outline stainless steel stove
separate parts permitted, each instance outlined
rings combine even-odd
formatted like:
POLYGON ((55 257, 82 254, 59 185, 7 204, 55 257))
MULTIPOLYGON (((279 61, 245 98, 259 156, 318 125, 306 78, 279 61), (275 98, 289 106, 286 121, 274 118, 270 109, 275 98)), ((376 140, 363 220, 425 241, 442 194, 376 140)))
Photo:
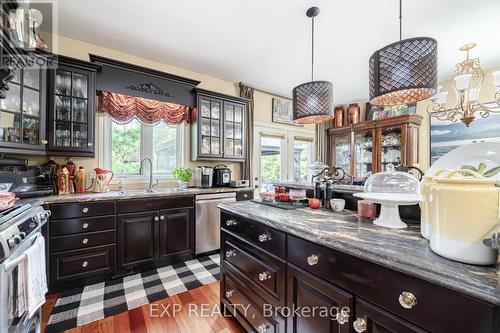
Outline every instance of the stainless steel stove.
POLYGON ((26 313, 16 317, 11 316, 9 310, 17 295, 13 295, 12 287, 13 275, 17 268, 24 260, 26 250, 30 248, 37 237, 42 237, 40 232, 42 227, 47 221, 50 216, 50 211, 45 210, 42 206, 33 204, 26 204, 17 206, 5 211, 0 212, 0 333, 15 332, 39 332, 41 319, 40 314, 40 310, 33 316, 29 318, 26 313))

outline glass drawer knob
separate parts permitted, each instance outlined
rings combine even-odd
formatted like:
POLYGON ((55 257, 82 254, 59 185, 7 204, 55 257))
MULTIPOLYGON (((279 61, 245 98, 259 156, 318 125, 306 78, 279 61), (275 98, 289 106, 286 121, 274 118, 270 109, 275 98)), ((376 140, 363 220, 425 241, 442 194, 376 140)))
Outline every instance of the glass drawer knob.
POLYGON ((350 315, 344 311, 342 310, 339 315, 338 318, 338 323, 342 325, 348 322, 350 315))
POLYGON ((232 226, 236 225, 236 220, 232 219, 226 221, 226 226, 232 226))
POLYGON ((82 226, 83 229, 87 229, 89 225, 87 224, 89 223, 84 223, 82 226))
POLYGON ((90 210, 86 207, 82 209, 83 214, 84 213, 86 213, 90 210))
POLYGON ((404 293, 403 291, 399 297, 399 302, 402 307, 406 309, 410 309, 417 304, 417 300, 415 296, 410 292, 406 292, 406 290, 404 293))
POLYGON ((93 145, 94 144, 90 142, 86 145, 88 145, 88 147, 92 147, 93 145))
POLYGON ((259 242, 263 242, 270 241, 271 239, 270 235, 266 234, 262 234, 258 236, 258 238, 259 242))
POLYGON ((226 298, 229 298, 233 296, 235 291, 233 290, 235 289, 229 289, 231 290, 227 290, 225 294, 226 298))
POLYGON ((307 262, 310 266, 317 265, 319 261, 319 257, 317 255, 313 254, 311 255, 307 258, 307 262))
POLYGON ((270 279, 272 278, 270 277, 272 277, 270 273, 266 272, 261 272, 263 273, 260 273, 258 277, 260 281, 264 281, 270 279))
POLYGON ((159 217, 157 216, 155 216, 154 219, 155 221, 159 221, 159 217))
POLYGON ((48 141, 44 139, 42 141, 41 139, 41 144, 44 145, 48 144, 48 141))
POLYGON ((236 256, 236 252, 233 250, 229 250, 227 251, 226 252, 226 258, 230 258, 236 256))
POLYGON ((82 264, 82 267, 87 267, 88 266, 88 262, 86 261, 85 260, 82 264))
POLYGON ((266 324, 262 324, 258 326, 257 331, 260 333, 265 333, 267 331, 268 327, 266 324))
POLYGON ((160 219, 163 220, 165 219, 165 216, 161 215, 163 216, 160 216, 160 219))
POLYGON ((357 318, 356 321, 353 322, 353 326, 354 330, 358 333, 365 332, 367 328, 367 324, 365 320, 361 318, 357 318))
POLYGON ((88 239, 86 238, 85 237, 82 241, 83 244, 87 244, 88 243, 88 239))

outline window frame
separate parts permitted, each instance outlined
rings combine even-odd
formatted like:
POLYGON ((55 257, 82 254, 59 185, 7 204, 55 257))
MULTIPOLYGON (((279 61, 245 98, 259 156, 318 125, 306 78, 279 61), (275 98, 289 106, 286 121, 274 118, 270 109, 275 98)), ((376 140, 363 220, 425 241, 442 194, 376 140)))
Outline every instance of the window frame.
MULTIPOLYGON (((98 166, 112 171, 112 156, 111 152, 112 148, 112 119, 108 117, 98 117, 98 138, 99 146, 103 149, 99 149, 98 160, 98 166)), ((176 160, 180 162, 177 166, 184 167, 188 165, 186 149, 188 143, 186 139, 189 138, 188 127, 183 122, 177 126, 176 160)), ((152 159, 153 145, 153 127, 141 126, 141 159, 148 157, 152 159)), ((123 178, 124 183, 149 183, 149 164, 144 164, 143 174, 125 174, 123 178)), ((163 173, 153 173, 153 178, 160 181, 173 182, 177 180, 170 175, 163 173)), ((116 184, 118 181, 117 177, 112 180, 111 184, 116 184)))

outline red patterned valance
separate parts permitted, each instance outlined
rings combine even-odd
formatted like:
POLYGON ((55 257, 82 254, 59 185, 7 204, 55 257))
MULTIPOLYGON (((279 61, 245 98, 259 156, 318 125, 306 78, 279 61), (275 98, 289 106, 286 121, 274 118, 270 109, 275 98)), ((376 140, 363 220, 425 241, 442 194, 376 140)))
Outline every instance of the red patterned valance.
POLYGON ((127 123, 135 118, 147 125, 153 125, 158 123, 163 120, 168 124, 173 125, 179 124, 185 121, 189 123, 191 107, 182 105, 126 95, 102 91, 98 94, 98 102, 97 111, 100 115, 104 114, 112 118, 119 123, 127 123))

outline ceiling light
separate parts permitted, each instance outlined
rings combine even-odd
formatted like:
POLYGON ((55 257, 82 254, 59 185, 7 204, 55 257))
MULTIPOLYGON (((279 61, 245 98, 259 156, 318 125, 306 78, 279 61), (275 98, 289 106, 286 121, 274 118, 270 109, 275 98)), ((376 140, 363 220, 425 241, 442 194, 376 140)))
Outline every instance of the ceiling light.
POLYGON ((312 28, 311 81, 297 86, 293 90, 293 120, 297 123, 301 124, 320 123, 333 119, 333 86, 331 82, 325 81, 314 81, 314 18, 318 15, 320 11, 318 7, 312 7, 307 10, 306 15, 312 19, 312 28))

